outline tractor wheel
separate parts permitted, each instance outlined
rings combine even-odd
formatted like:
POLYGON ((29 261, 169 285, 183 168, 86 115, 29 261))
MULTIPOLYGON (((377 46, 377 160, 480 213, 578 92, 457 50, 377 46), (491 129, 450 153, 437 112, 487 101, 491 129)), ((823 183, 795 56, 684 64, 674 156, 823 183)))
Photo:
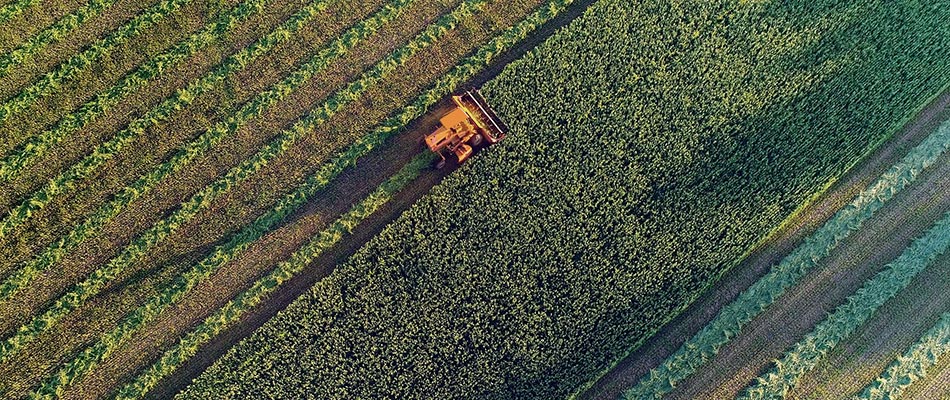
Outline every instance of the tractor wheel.
POLYGON ((483 137, 479 134, 474 135, 469 141, 469 144, 474 147, 479 145, 483 142, 483 137))

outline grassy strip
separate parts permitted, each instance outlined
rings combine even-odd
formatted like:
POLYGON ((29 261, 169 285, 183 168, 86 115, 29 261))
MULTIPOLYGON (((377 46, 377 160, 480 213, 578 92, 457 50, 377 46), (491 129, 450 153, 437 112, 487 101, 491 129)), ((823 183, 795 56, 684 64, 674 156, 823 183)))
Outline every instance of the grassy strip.
POLYGON ((355 100, 364 92, 394 71, 420 50, 432 44, 481 7, 487 0, 468 0, 448 14, 444 15, 404 46, 398 49, 363 74, 358 79, 336 93, 311 113, 280 134, 278 138, 266 145, 256 154, 230 170, 226 174, 199 191, 166 218, 158 222, 123 249, 120 254, 95 271, 84 281, 75 285, 46 311, 18 329, 14 335, 0 344, 0 362, 5 360, 25 343, 31 340, 61 319, 71 311, 93 296, 99 293, 105 285, 138 260, 145 254, 211 204, 214 199, 249 177, 280 155, 316 127, 322 124, 346 105, 355 100))
POLYGON ((113 5, 116 0, 91 0, 89 3, 79 8, 72 13, 63 17, 50 26, 9 52, 0 56, 0 78, 8 75, 11 69, 19 65, 30 57, 44 48, 51 43, 61 40, 85 21, 101 13, 113 5))
POLYGON ((106 113, 124 98, 174 66, 217 40, 254 14, 259 13, 264 9, 265 0, 247 0, 220 16, 218 20, 176 44, 172 49, 150 59, 109 89, 99 94, 59 121, 56 126, 30 138, 24 143, 19 145, 0 160, 0 181, 8 181, 18 174, 27 164, 36 160, 69 135, 77 131, 106 113))
POLYGON ((879 378, 869 384, 854 400, 881 400, 898 398, 906 388, 918 380, 926 376, 928 369, 937 363, 939 358, 944 356, 950 352, 950 313, 944 313, 940 320, 902 355, 889 365, 879 378))
POLYGON ((38 0, 16 0, 16 1, 0 8, 0 24, 6 23, 11 19, 21 14, 26 10, 38 3, 38 0))
POLYGON ((922 171, 934 163, 950 146, 950 122, 943 125, 886 172, 871 186, 859 194, 851 203, 844 207, 764 276, 743 292, 731 303, 723 308, 715 318, 633 387, 623 394, 627 399, 659 398, 668 393, 710 359, 750 321, 762 312, 846 238, 854 232, 889 200, 904 188, 910 185, 922 171))
MULTIPOLYGON (((305 199, 323 187, 346 168, 390 137, 404 128, 406 124, 422 115, 426 109, 456 89, 464 82, 488 66, 496 57, 522 40, 539 26, 560 13, 572 0, 557 0, 549 3, 480 48, 471 56, 462 61, 403 109, 352 145, 286 198, 279 204, 285 204, 296 198, 301 199, 298 204, 304 204, 305 199)), ((158 383, 161 379, 170 374, 197 352, 200 347, 235 322, 248 310, 254 307, 271 291, 298 272, 306 263, 292 269, 281 267, 262 281, 274 282, 271 287, 260 283, 243 293, 209 318, 186 336, 173 348, 167 351, 158 362, 150 367, 138 377, 119 391, 118 397, 123 399, 140 398, 158 383)), ((426 155, 417 158, 400 172, 405 174, 407 170, 418 171, 411 163, 421 163, 423 167, 431 159, 426 155)), ((253 238, 242 231, 236 237, 253 238)), ((234 255, 228 255, 221 263, 234 258, 234 255)), ((249 245, 242 245, 233 247, 243 249, 249 245)), ((234 243, 233 237, 228 243, 234 243)))
MULTIPOLYGON (((167 176, 177 171, 245 124, 250 119, 259 115, 271 104, 299 86, 301 74, 310 76, 354 45, 356 39, 374 33, 380 22, 379 15, 368 19, 327 46, 299 71, 283 82, 262 93, 224 121, 217 123, 195 140, 181 147, 178 152, 155 169, 121 190, 113 198, 66 235, 48 246, 43 252, 10 275, 0 286, 0 302, 24 287, 41 272, 47 269, 87 238, 100 232, 102 227, 134 201, 152 189, 167 176)), ((101 151, 94 152, 95 162, 82 164, 88 168, 97 168, 123 146, 129 143, 148 126, 186 105, 229 75, 247 67, 253 61, 291 39, 296 32, 308 23, 329 4, 329 0, 314 0, 269 34, 225 60, 211 73, 195 81, 159 106, 133 122, 113 139, 100 146, 101 151)), ((392 18, 391 10, 383 10, 385 18, 392 18)), ((44 204, 49 202, 49 192, 40 192, 46 195, 44 204)))
MULTIPOLYGON (((518 31, 521 35, 504 37, 493 41, 462 62, 448 74, 443 76, 433 87, 415 99, 410 106, 388 120, 352 145, 280 201, 276 207, 231 237, 228 242, 215 248, 211 254, 177 280, 173 285, 125 318, 119 326, 94 345, 86 349, 54 375, 47 378, 37 393, 42 394, 58 393, 65 386, 87 372, 116 349, 119 345, 157 316, 171 304, 178 301, 192 288, 223 265, 238 256, 255 241, 271 230, 286 217, 307 201, 359 158, 365 155, 387 138, 404 127, 406 123, 416 118, 429 106, 438 101, 479 70, 483 69, 499 51, 514 43, 513 39, 527 33, 526 25, 521 24, 518 31)), ((427 156, 423 161, 431 160, 427 156)))
MULTIPOLYGON (((326 175, 333 174, 325 168, 317 174, 308 178, 306 183, 284 197, 277 206, 235 235, 225 244, 219 246, 208 256, 182 275, 170 286, 124 318, 119 325, 62 367, 57 373, 46 378, 35 392, 31 394, 30 398, 51 398, 62 394, 68 385, 85 375, 133 335, 151 322, 171 305, 178 302, 193 288, 209 276, 221 266, 233 259, 307 201, 333 178, 326 175)), ((388 200, 393 194, 415 178, 431 159, 427 153, 413 161, 384 183, 378 189, 352 208, 325 231, 317 235, 317 239, 305 248, 311 248, 307 256, 292 257, 290 262, 295 262, 294 266, 283 269, 295 272, 307 265, 322 251, 332 245, 388 200)))
POLYGON ((114 48, 146 30, 193 0, 163 0, 137 15, 130 21, 113 32, 108 36, 97 41, 78 54, 74 55, 12 98, 0 105, 0 124, 12 115, 24 110, 36 100, 51 93, 59 87, 63 81, 71 78, 80 71, 92 64, 97 62, 105 55, 110 53, 114 48))
POLYGON ((950 247, 950 212, 943 217, 925 235, 916 239, 901 255, 868 281, 830 315, 816 326, 812 331, 785 353, 781 360, 775 360, 775 366, 768 372, 759 377, 739 398, 744 399, 782 399, 793 389, 803 375, 809 371, 842 340, 867 321, 879 307, 909 285, 912 279, 933 262, 950 247))
POLYGON ((332 223, 329 228, 316 235, 287 260, 278 264, 272 272, 258 280, 248 289, 238 295, 206 319, 192 331, 187 334, 175 347, 164 354, 161 359, 133 382, 125 386, 115 396, 121 399, 141 398, 163 377, 168 375, 195 353, 200 345, 206 342, 237 321, 247 312, 259 304, 282 284, 293 277, 327 249, 334 245, 367 217, 371 215, 416 177, 423 169, 427 168, 433 157, 429 154, 422 154, 414 159, 372 193, 332 223))

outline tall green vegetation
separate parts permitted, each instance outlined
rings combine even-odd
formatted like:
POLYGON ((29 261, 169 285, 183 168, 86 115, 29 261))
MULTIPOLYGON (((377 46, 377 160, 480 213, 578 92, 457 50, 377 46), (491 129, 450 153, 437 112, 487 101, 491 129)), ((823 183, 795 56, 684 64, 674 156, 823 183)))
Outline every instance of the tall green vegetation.
MULTIPOLYGON (((15 334, 0 344, 0 361, 4 360, 100 291, 109 283, 203 210, 209 207, 213 200, 254 174, 289 149, 303 137, 308 135, 347 105, 410 59, 417 52, 433 43, 483 6, 486 0, 468 0, 437 20, 403 46, 395 50, 388 56, 313 109, 311 113, 280 134, 253 156, 246 159, 210 184, 198 191, 169 215, 138 236, 115 257, 92 273, 83 281, 76 284, 42 313, 17 329, 15 334)), ((306 76, 291 75, 298 83, 306 80, 306 76)), ((273 93, 264 93, 261 98, 279 97, 273 93)), ((311 76, 322 69, 302 71, 311 76)), ((243 113, 252 113, 255 109, 241 109, 243 113)), ((282 90, 284 81, 276 86, 277 90, 282 90)), ((396 0, 400 5, 411 0, 396 0)), ((315 61, 326 61, 316 57, 315 61)), ((342 51, 338 47, 332 51, 342 51)))
POLYGON ((793 1, 777 2, 599 0, 581 16, 483 87, 486 97, 511 128, 508 138, 467 162, 334 272, 207 369, 182 396, 199 399, 269 392, 312 397, 382 398, 552 398, 565 396, 620 358, 683 308, 743 254, 810 197, 894 132, 910 111, 950 81, 950 29, 939 9, 950 3, 793 1))
MULTIPOLYGON (((288 77, 262 92, 238 110, 209 128, 195 139, 181 146, 175 154, 147 174, 140 177, 130 185, 121 189, 119 193, 66 235, 51 244, 38 255, 6 278, 0 286, 0 302, 26 286, 39 274, 52 266, 83 241, 99 233, 105 225, 135 201, 157 186, 163 179, 178 171, 225 139, 232 136, 250 121, 287 96, 367 37, 375 34, 382 25, 396 17, 410 0, 395 0, 373 15, 360 22, 326 45, 288 77)), ((192 101, 199 95, 224 79, 228 75, 245 68, 254 60, 293 38, 293 34, 313 20, 319 12, 327 7, 328 1, 316 0, 295 14, 279 27, 250 46, 231 56, 213 72, 196 80, 187 88, 167 99, 165 103, 132 123, 131 127, 119 133, 113 140, 102 145, 104 149, 116 149, 116 143, 127 144, 160 114, 165 118, 172 112, 192 101)), ((88 166, 97 167, 106 161, 101 160, 88 166)), ((100 157, 113 156, 102 150, 100 157)))
MULTIPOLYGON (((255 282, 248 288, 207 318, 191 332, 182 338, 174 348, 165 353, 159 361, 148 369, 133 382, 121 389, 116 398, 123 399, 141 398, 163 377, 171 373, 186 360, 195 354, 200 346, 236 322, 246 313, 262 302, 282 284, 297 274, 310 264, 325 251, 334 245, 347 235, 367 217, 371 215, 429 166, 433 157, 426 153, 415 158, 398 172, 378 187, 375 191, 352 207, 298 250, 291 255, 289 259, 278 264, 275 269, 255 282)), ((281 397, 279 393, 271 392, 271 396, 281 397)))
POLYGON ((144 32, 151 27, 193 0, 162 0, 136 16, 124 25, 118 28, 105 37, 88 46, 81 52, 72 56, 13 97, 0 104, 0 123, 4 122, 12 115, 23 111, 38 99, 51 93, 60 87, 62 83, 109 54, 119 45, 144 32))
MULTIPOLYGON (((112 87, 98 94, 58 122, 55 127, 31 137, 0 159, 0 181, 10 180, 15 176, 27 165, 41 157, 52 147, 59 143, 71 134, 79 130, 108 112, 124 98, 196 53, 230 32, 241 23, 264 9, 265 0, 249 0, 241 3, 219 17, 217 21, 208 25, 178 43, 167 51, 152 58, 132 72, 128 74, 112 87)), ((309 7, 316 9, 308 13, 304 13, 297 18, 304 19, 324 7, 309 7)))
POLYGON ((773 368, 758 378, 740 395, 739 399, 784 399, 797 384, 802 376, 812 370, 817 363, 841 341, 848 337, 853 331, 865 323, 879 307, 909 285, 915 276, 931 264, 950 247, 950 213, 948 213, 924 235, 918 238, 899 256, 880 272, 870 279, 822 322, 784 354, 782 358, 775 361, 773 368))
POLYGON ((899 162, 886 171, 878 180, 856 196, 854 200, 844 207, 766 274, 727 305, 704 327, 624 394, 628 399, 661 398, 713 357, 753 319, 760 314, 812 269, 844 240, 856 231, 902 189, 913 183, 919 174, 935 163, 950 147, 950 120, 912 150, 899 162))
MULTIPOLYGON (((491 40, 444 75, 428 90, 422 93, 401 110, 354 143, 288 195, 269 213, 231 238, 226 245, 217 247, 212 255, 202 261, 204 270, 213 269, 234 258, 267 230, 271 229, 283 216, 293 212, 287 207, 299 207, 349 166, 393 135, 402 131, 408 123, 419 117, 431 106, 459 87, 462 83, 484 69, 496 57, 522 40, 539 26, 560 13, 568 2, 552 2, 491 40)), ((132 383, 120 390, 119 398, 141 398, 163 378, 173 372, 197 352, 200 347, 237 321, 246 312, 252 309, 280 284, 297 274, 324 246, 305 245, 289 262, 281 263, 274 272, 259 281, 180 340, 175 347, 167 351, 157 363, 150 367, 132 383)), ((424 155, 415 159, 381 187, 388 196, 398 190, 391 182, 400 182, 415 176, 432 158, 424 155)), ((339 221, 353 221, 343 223, 348 232, 360 221, 345 217, 339 221)), ((369 197, 362 203, 385 201, 379 191, 369 197)), ((318 243, 333 244, 326 240, 314 239, 318 243)), ((361 206, 367 216, 373 211, 361 206)))
MULTIPOLYGON (((267 233, 303 204, 332 179, 324 170, 308 179, 305 184, 283 198, 276 207, 235 235, 226 243, 216 247, 212 253, 176 279, 174 283, 124 318, 117 327, 104 335, 99 341, 85 349, 67 363, 55 374, 45 379, 30 397, 34 399, 61 397, 71 383, 84 376, 138 331, 184 297, 186 293, 224 264, 249 247, 252 242, 267 233)), ((308 265, 324 251, 334 245, 364 219, 373 213, 409 182, 433 160, 426 154, 416 158, 367 197, 356 204, 326 229, 313 237, 310 241, 272 272, 259 280, 237 298, 228 303, 205 322, 208 327, 214 327, 208 332, 218 332, 235 321, 279 286, 308 265)), ((127 390, 124 395, 133 394, 127 390)))
POLYGON ((7 76, 11 69, 17 66, 50 44, 59 41, 87 20, 101 13, 113 5, 116 0, 92 0, 87 4, 82 6, 73 12, 63 17, 52 25, 28 39, 12 50, 0 56, 0 78, 7 76))
POLYGON ((950 352, 950 313, 944 313, 938 322, 904 353, 887 367, 880 377, 871 382, 858 396, 854 397, 855 400, 883 400, 899 398, 904 391, 912 384, 927 376, 927 370, 931 368, 950 352))

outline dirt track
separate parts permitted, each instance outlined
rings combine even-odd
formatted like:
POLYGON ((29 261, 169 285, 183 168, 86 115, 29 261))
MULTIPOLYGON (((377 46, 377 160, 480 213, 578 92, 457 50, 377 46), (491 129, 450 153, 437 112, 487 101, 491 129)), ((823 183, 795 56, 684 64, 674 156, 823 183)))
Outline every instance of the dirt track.
POLYGON ((720 353, 679 386, 669 397, 680 399, 712 399, 733 398, 759 375, 771 368, 773 359, 781 358, 785 351, 797 342, 878 271, 895 258, 916 238, 925 233, 950 207, 950 155, 944 155, 934 166, 940 166, 925 173, 911 186, 901 192, 859 230, 842 243, 811 272, 744 328, 740 335, 721 349, 720 353))
MULTIPOLYGON (((352 234, 327 251, 302 272, 285 284, 256 310, 247 314, 238 324, 219 335, 148 395, 149 398, 163 399, 172 397, 234 344, 246 337, 307 290, 316 282, 329 274, 337 264, 345 260, 445 177, 458 167, 452 164, 441 170, 428 170, 398 194, 378 211, 355 228, 352 234)), ((422 150, 419 139, 438 123, 438 117, 450 109, 451 103, 447 98, 435 106, 425 115, 409 125, 408 130, 393 138, 378 150, 362 158, 355 167, 347 170, 331 183, 321 198, 332 198, 334 204, 347 205, 357 202, 367 194, 356 187, 373 188, 386 177, 391 176, 422 150)), ((578 0, 557 17, 542 26, 524 41, 499 57, 487 68, 462 87, 478 87, 501 72, 507 64, 522 57, 525 53, 539 44, 558 29, 580 15, 595 0, 578 0)), ((284 224, 289 225, 313 213, 320 212, 327 207, 311 203, 284 224)))
POLYGON ((579 397, 585 399, 616 399, 624 390, 634 384, 652 368, 658 365, 711 320, 722 307, 735 299, 738 294, 764 275, 770 267, 794 249, 805 237, 830 218, 837 210, 870 184, 878 176, 930 133, 942 121, 950 117, 950 90, 941 95, 927 106, 895 136, 844 175, 823 194, 739 265, 729 271, 681 314, 668 323, 656 334, 630 354, 579 397))
POLYGON ((950 261, 950 254, 944 254, 934 265, 920 273, 909 286, 877 311, 872 318, 838 346, 835 350, 801 381, 789 397, 799 399, 821 399, 840 398, 860 392, 867 384, 879 376, 891 362, 913 344, 938 321, 943 313, 950 311, 950 261))

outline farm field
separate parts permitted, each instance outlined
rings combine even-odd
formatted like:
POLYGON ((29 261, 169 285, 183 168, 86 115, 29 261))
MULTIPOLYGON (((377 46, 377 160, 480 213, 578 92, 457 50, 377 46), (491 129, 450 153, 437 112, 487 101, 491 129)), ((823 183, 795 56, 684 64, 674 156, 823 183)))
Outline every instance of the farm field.
MULTIPOLYGON (((638 348, 630 353, 606 374, 600 377, 590 388, 579 394, 578 398, 593 399, 613 399, 634 385, 653 368, 660 364, 715 317, 717 312, 789 254, 809 235, 830 219, 840 209, 851 201, 904 156, 939 127, 942 122, 950 118, 950 92, 944 92, 925 107, 907 124, 901 132, 835 182, 826 192, 791 219, 760 247, 749 255, 742 263, 726 273, 721 279, 684 311, 638 348)), ((935 190, 922 185, 925 190, 935 190)), ((907 199, 913 195, 903 195, 907 199)))
MULTIPOLYGON (((555 397, 571 395, 674 315, 809 198, 896 131, 948 83, 938 74, 906 72, 913 69, 947 68, 931 50, 948 44, 931 34, 944 28, 938 16, 907 2, 888 8, 878 3, 714 5, 651 3, 635 5, 601 0, 568 27, 484 86, 483 91, 512 128, 532 134, 510 138, 454 173, 328 277, 212 365, 183 394, 185 398, 228 397, 263 389, 290 393, 304 386, 326 396, 452 397, 464 394, 480 397, 555 397), (763 30, 767 25, 775 36, 757 35, 761 41, 728 47, 730 35, 763 30), (679 21, 695 21, 688 28, 699 37, 679 36, 679 21), (897 18, 908 23, 894 31, 878 22, 897 18), (785 48, 798 29, 807 45, 785 48), (890 68, 918 82, 889 80, 890 68), (455 244, 449 257, 437 246, 443 239, 455 244), (869 46, 852 40, 855 35, 881 41, 869 46), (606 27, 629 34, 596 37, 606 27)), ((947 161, 933 156, 928 166, 947 161)))
MULTIPOLYGON (((848 234, 832 233, 826 256, 767 309, 693 372, 673 382, 673 397, 705 395, 704 382, 724 382, 715 394, 734 396, 919 236, 950 207, 950 160, 938 122, 947 119, 950 35, 938 2, 795 2, 560 0, 155 0, 13 1, 0 6, 0 229, 0 398, 214 398, 593 397, 625 389, 676 349, 676 339, 645 361, 630 361, 691 314, 701 314, 683 333, 703 326, 728 299, 696 312, 688 307, 737 273, 749 286, 776 259, 825 221, 841 221, 848 234), (452 107, 448 95, 477 85, 509 127, 508 138, 465 163, 438 170, 421 140, 452 107), (794 307, 815 306, 776 340, 763 346, 760 335, 794 307)), ((840 365, 863 364, 869 381, 930 329, 943 311, 934 307, 901 325, 883 316, 940 303, 943 257, 919 275, 933 295, 900 293, 801 379, 800 397, 860 390, 840 376, 840 365)), ((939 363, 928 377, 938 383, 944 367, 939 363)))
MULTIPOLYGON (((30 248, 16 247, 6 270, 1 308, 4 328, 0 389, 9 397, 33 392, 79 398, 107 396, 132 379, 189 330, 271 269, 276 263, 321 230, 346 234, 354 222, 348 222, 343 231, 331 222, 382 184, 388 175, 348 180, 334 188, 325 187, 347 166, 447 94, 564 9, 557 2, 535 9, 541 2, 439 1, 381 2, 316 1, 299 5, 270 29, 296 29, 298 40, 311 38, 325 44, 326 51, 307 41, 287 42, 282 34, 272 54, 259 49, 258 61, 284 66, 238 78, 226 75, 223 95, 214 93, 218 85, 209 85, 207 109, 223 114, 191 119, 175 115, 168 124, 149 121, 148 134, 133 138, 143 142, 124 146, 92 176, 78 178, 80 194, 61 191, 62 202, 89 202, 76 210, 80 229, 53 222, 47 214, 30 215, 6 237, 24 241, 24 231, 53 236, 41 229, 73 229, 66 238, 30 248), (237 135, 237 140, 219 141, 211 152, 197 146, 203 138, 171 155, 188 136, 160 146, 176 134, 200 135, 201 131, 237 135), (215 119, 235 118, 247 132, 207 126, 215 119), (251 96, 271 85, 271 97, 251 96), (337 41, 331 42, 348 24, 356 24, 337 41), (333 55, 340 44, 347 44, 342 58, 333 55), (238 103, 231 106, 213 103, 217 100, 238 103), (340 153, 355 140, 350 152, 340 153), (313 198, 327 189, 327 197, 313 198), (236 95, 238 85, 247 94, 236 95)), ((172 112, 192 112, 190 99, 172 112)), ((54 199, 37 212, 43 213, 58 206, 54 199)))
MULTIPOLYGON (((718 398, 734 396, 774 358, 782 352, 849 295, 883 264, 889 261, 904 248, 907 243, 939 217, 950 202, 944 181, 950 171, 947 167, 947 154, 932 159, 932 166, 917 176, 911 185, 886 202, 881 210, 867 215, 871 218, 863 225, 852 222, 846 223, 858 231, 839 241, 826 258, 821 258, 806 276, 760 315, 755 317, 740 331, 742 335, 732 340, 722 341, 718 353, 709 353, 703 356, 710 359, 707 365, 690 363, 698 366, 695 374, 689 375, 670 393, 674 398, 718 398), (888 237, 888 242, 869 245, 880 241, 879 237, 888 237)), ((950 126, 944 124, 930 135, 918 148, 950 132, 950 126)), ((809 238, 779 265, 785 265, 815 240, 809 238)), ((727 322, 709 322, 707 326, 727 326, 731 329, 737 329, 727 322)), ((637 386, 637 390, 653 390, 641 383, 637 386)), ((698 333, 689 342, 701 343, 698 333)), ((661 374, 651 381, 663 382, 661 374)), ((832 220, 827 223, 834 229, 836 221, 832 220)), ((727 307, 742 303, 738 299, 727 307)), ((705 327, 703 335, 710 336, 705 327)), ((934 312, 941 312, 938 305, 934 312)), ((893 174, 887 172, 881 178, 893 174)), ((935 307, 940 302, 934 299, 935 307)), ((694 361, 699 356, 690 356, 694 361)))

